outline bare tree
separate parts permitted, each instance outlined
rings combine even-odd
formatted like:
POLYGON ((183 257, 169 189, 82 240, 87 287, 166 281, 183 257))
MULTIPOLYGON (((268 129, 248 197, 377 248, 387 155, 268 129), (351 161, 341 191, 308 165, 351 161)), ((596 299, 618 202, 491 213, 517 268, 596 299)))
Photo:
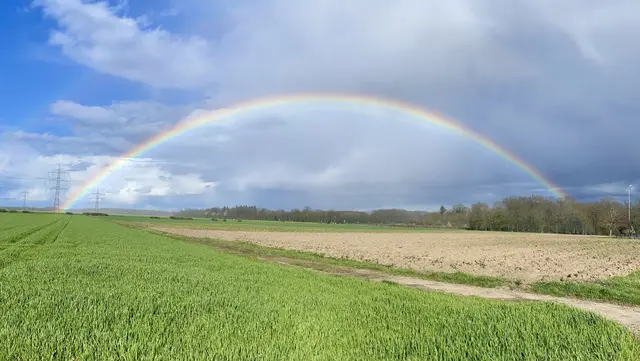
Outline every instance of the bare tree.
POLYGON ((616 201, 612 198, 608 197, 600 201, 598 205, 602 213, 601 226, 609 231, 609 237, 612 237, 613 231, 618 225, 621 219, 621 205, 616 201))
POLYGON ((471 229, 480 230, 487 230, 489 227, 489 214, 490 210, 488 205, 485 203, 476 203, 471 206, 471 209, 468 214, 469 220, 468 224, 471 229))
POLYGON ((444 226, 458 228, 467 228, 479 230, 564 233, 579 234, 608 234, 612 237, 614 233, 631 234, 632 225, 640 228, 640 201, 633 205, 631 212, 631 225, 627 220, 626 210, 621 203, 612 198, 607 198, 595 203, 580 203, 570 198, 559 200, 537 196, 528 197, 509 197, 490 206, 483 203, 476 203, 469 208, 461 204, 454 205, 450 211, 443 206, 430 211, 416 211, 401 209, 379 209, 371 211, 322 210, 309 207, 289 210, 280 209, 274 210, 244 205, 237 205, 233 207, 215 207, 204 209, 187 209, 180 211, 176 215, 191 217, 208 217, 249 220, 273 220, 303 222, 381 224, 396 226, 444 226))

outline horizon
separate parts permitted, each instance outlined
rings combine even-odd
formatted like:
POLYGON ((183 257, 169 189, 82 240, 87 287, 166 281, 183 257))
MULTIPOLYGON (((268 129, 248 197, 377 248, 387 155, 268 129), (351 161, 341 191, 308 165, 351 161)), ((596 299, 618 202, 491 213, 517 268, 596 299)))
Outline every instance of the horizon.
MULTIPOLYGON (((397 206, 362 209, 316 208, 308 206, 301 206, 289 208, 267 207, 263 207, 258 205, 244 204, 204 206, 189 208, 166 209, 150 208, 104 207, 100 207, 98 211, 105 211, 156 212, 169 213, 173 214, 188 211, 203 211, 218 208, 255 207, 259 209, 264 209, 268 211, 281 211, 290 212, 295 210, 302 211, 307 207, 310 207, 310 211, 358 212, 362 212, 370 214, 375 211, 383 211, 394 210, 421 213, 436 213, 440 211, 440 207, 445 207, 447 212, 451 212, 453 207, 462 205, 468 210, 475 204, 485 204, 492 209, 496 202, 500 203, 509 198, 523 199, 537 195, 520 196, 510 196, 492 203, 481 202, 467 203, 458 203, 452 204, 444 203, 432 208, 408 207, 397 206)), ((605 196, 597 200, 587 201, 588 202, 570 199, 581 204, 594 204, 607 199, 612 199, 617 203, 626 207, 628 203, 628 196, 605 196)), ((66 209, 60 209, 60 212, 88 212, 95 211, 95 207, 77 207, 66 209)), ((33 206, 27 206, 26 210, 33 210, 52 211, 55 209, 46 205, 41 207, 33 206)), ((22 205, 17 204, 13 205, 0 203, 0 209, 22 209, 22 205)), ((640 199, 631 198, 631 206, 634 208, 640 204, 640 199)), ((557 202, 562 200, 554 197, 543 197, 543 199, 552 202, 557 202)))

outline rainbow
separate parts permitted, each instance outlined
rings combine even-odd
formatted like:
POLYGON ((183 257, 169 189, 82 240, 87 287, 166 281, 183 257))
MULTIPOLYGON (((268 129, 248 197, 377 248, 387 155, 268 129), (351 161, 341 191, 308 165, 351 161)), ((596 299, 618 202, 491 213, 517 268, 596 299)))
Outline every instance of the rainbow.
POLYGON ((442 127, 474 140, 524 171, 551 191, 556 198, 563 198, 568 195, 559 187, 546 178, 535 168, 514 154, 487 138, 462 125, 439 114, 405 102, 364 95, 344 94, 335 94, 307 93, 305 94, 295 94, 267 97, 239 103, 231 106, 195 115, 180 122, 172 128, 151 138, 122 155, 115 161, 103 169, 96 175, 68 197, 60 209, 67 210, 71 208, 93 188, 100 184, 106 177, 126 164, 128 159, 136 157, 158 146, 171 139, 201 126, 227 118, 240 115, 249 112, 258 111, 285 105, 300 104, 306 106, 320 104, 343 105, 363 109, 369 107, 393 110, 442 127))

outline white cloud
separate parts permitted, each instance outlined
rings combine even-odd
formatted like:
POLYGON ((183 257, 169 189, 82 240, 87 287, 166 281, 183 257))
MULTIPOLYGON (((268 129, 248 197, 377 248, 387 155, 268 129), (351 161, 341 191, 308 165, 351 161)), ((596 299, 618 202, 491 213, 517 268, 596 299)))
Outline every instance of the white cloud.
POLYGON ((50 35, 50 44, 61 47, 65 55, 79 63, 105 73, 160 87, 183 88, 197 87, 209 84, 213 81, 213 70, 215 65, 211 56, 208 43, 205 39, 195 36, 187 38, 179 37, 159 28, 151 29, 146 27, 137 19, 116 16, 117 8, 109 8, 106 2, 84 2, 80 0, 40 0, 35 3, 42 7, 45 13, 57 21, 59 28, 50 35))
MULTIPOLYGON (((49 189, 53 185, 47 181, 51 178, 50 172, 61 166, 63 170, 72 170, 63 177, 64 188, 61 200, 63 202, 85 186, 86 182, 98 175, 102 170, 118 159, 117 157, 103 156, 42 155, 37 150, 23 142, 14 141, 0 143, 0 179, 5 181, 0 183, 0 198, 13 198, 15 203, 22 204, 20 194, 24 189, 29 192, 28 199, 30 205, 50 206, 54 195, 49 189)), ((199 174, 173 174, 162 168, 163 164, 145 158, 126 163, 97 186, 105 196, 104 206, 115 205, 133 205, 140 201, 145 202, 154 197, 170 197, 207 193, 212 194, 216 186, 214 182, 204 182, 199 174)), ((85 197, 76 205, 80 207, 90 206, 90 198, 85 197)))
MULTIPOLYGON (((168 171, 160 169, 158 165, 153 163, 144 164, 134 163, 135 164, 125 166, 114 172, 113 176, 109 176, 100 185, 100 191, 105 193, 107 197, 107 204, 119 204, 134 205, 138 202, 143 201, 148 201, 150 197, 162 197, 166 198, 177 197, 187 195, 200 195, 204 193, 211 193, 215 187, 215 182, 205 182, 201 180, 201 176, 197 174, 191 174, 173 175, 168 171)), ((74 189, 69 193, 73 194, 74 189)))
POLYGON ((99 125, 118 126, 123 124, 125 120, 113 111, 100 106, 85 106, 69 101, 63 100, 59 100, 51 105, 50 110, 52 114, 65 117, 69 117, 78 120, 83 121, 91 125, 99 125))
MULTIPOLYGON (((549 1, 522 1, 502 3, 500 7, 489 1, 456 0, 446 1, 405 0, 392 2, 379 0, 355 0, 348 3, 337 0, 319 0, 300 2, 285 0, 217 3, 190 1, 175 4, 191 7, 183 20, 186 24, 216 20, 226 26, 193 36, 180 36, 161 29, 143 26, 130 17, 118 16, 117 9, 102 1, 87 3, 80 0, 38 0, 46 14, 56 20, 59 26, 52 34, 51 43, 60 47, 71 58, 94 69, 155 86, 180 88, 207 85, 219 80, 224 92, 243 97, 255 93, 303 88, 326 89, 360 88, 364 86, 428 84, 441 90, 477 81, 522 81, 540 75, 540 65, 505 40, 516 27, 541 26, 539 33, 550 31, 571 36, 587 56, 606 56, 620 62, 637 52, 626 45, 639 28, 640 5, 632 0, 618 0, 606 2, 565 1, 561 4, 549 1)), ((182 12, 175 6, 171 13, 182 12)))
POLYGON ((74 130, 77 135, 82 136, 85 140, 100 141, 110 143, 116 138, 126 139, 130 142, 124 147, 114 147, 122 153, 142 141, 174 126, 176 122, 190 112, 193 106, 169 106, 158 102, 148 101, 115 102, 108 105, 88 106, 65 100, 59 100, 50 106, 51 113, 58 117, 57 121, 67 121, 74 130))

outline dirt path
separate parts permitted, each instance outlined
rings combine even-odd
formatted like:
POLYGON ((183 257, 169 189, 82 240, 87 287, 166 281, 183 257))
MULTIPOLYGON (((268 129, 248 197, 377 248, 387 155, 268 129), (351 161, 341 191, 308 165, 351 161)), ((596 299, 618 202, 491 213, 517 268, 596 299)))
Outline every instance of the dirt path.
POLYGON ((485 288, 464 285, 450 284, 408 277, 379 274, 366 270, 359 270, 353 275, 376 281, 389 281, 409 287, 432 291, 445 292, 465 296, 476 296, 489 299, 510 300, 527 300, 559 302, 588 311, 596 312, 603 317, 619 323, 631 330, 635 335, 640 335, 640 307, 633 307, 582 300, 526 293, 517 291, 485 288))

